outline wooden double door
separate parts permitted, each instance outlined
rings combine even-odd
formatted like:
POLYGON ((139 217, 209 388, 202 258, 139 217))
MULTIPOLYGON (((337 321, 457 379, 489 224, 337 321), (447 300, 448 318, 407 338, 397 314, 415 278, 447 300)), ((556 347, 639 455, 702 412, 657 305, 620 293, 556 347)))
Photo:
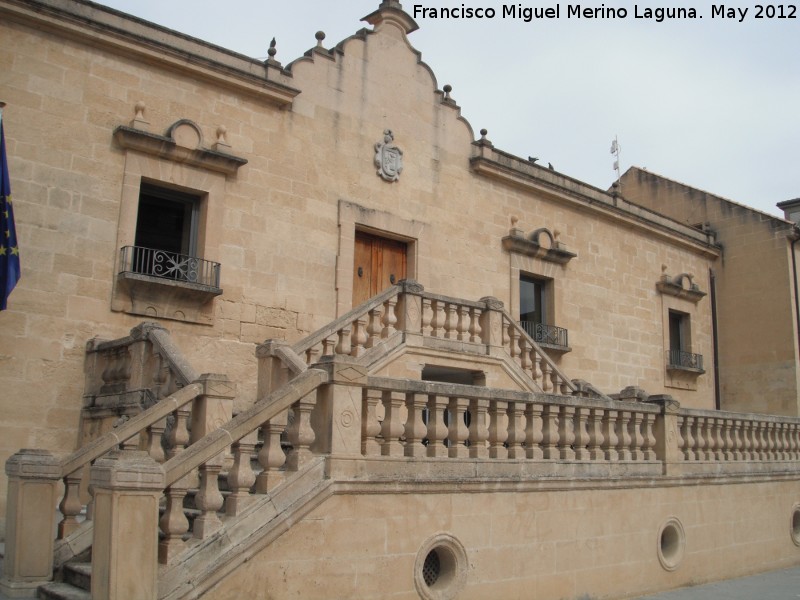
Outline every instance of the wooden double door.
POLYGON ((356 230, 355 239, 353 295, 352 306, 355 307, 394 284, 407 277, 407 259, 408 245, 404 242, 362 232, 356 230))

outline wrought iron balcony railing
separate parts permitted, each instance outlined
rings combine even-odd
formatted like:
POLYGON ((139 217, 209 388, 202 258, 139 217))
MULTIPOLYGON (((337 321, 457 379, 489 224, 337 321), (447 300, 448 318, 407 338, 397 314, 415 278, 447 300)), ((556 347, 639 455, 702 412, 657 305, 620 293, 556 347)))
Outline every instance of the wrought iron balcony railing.
POLYGON ((141 247, 127 246, 121 249, 121 273, 132 273, 180 282, 192 283, 219 289, 221 264, 172 252, 141 247))
POLYGON ((520 324, 523 328, 537 343, 564 348, 568 348, 568 330, 563 328, 529 321, 520 321, 520 324))
POLYGON ((668 350, 667 352, 668 368, 685 369, 691 369, 700 371, 704 371, 703 364, 703 356, 699 354, 695 354, 678 350, 668 350))

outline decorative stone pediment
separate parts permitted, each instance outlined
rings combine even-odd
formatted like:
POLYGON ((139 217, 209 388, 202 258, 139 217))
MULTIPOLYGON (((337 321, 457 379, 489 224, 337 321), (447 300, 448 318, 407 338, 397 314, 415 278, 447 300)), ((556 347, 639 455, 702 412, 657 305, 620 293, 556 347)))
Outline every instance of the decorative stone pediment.
POLYGON ((699 302, 706 295, 693 280, 693 275, 689 273, 682 273, 676 277, 672 277, 666 273, 666 264, 662 268, 663 273, 660 280, 656 284, 657 290, 663 294, 688 300, 695 303, 699 302))
POLYGON ((557 230, 553 232, 546 228, 539 228, 526 236, 523 230, 516 227, 517 217, 512 217, 512 225, 509 235, 502 238, 503 249, 507 251, 533 257, 563 265, 567 263, 578 255, 567 250, 565 245, 558 240, 559 234, 557 230))

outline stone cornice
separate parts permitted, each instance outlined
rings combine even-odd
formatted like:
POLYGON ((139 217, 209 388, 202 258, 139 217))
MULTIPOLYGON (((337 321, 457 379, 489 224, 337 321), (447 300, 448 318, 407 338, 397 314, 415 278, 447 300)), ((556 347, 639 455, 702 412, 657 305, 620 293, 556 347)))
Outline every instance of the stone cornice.
POLYGON ((239 168, 248 163, 246 159, 213 150, 202 148, 193 149, 179 146, 172 137, 155 134, 126 126, 118 126, 114 131, 114 138, 121 148, 130 149, 161 158, 230 175, 235 174, 239 168))
POLYGON ((538 166, 493 148, 490 144, 475 142, 476 154, 470 160, 472 171, 482 176, 506 183, 507 185, 546 196, 557 202, 568 203, 579 209, 634 228, 641 229, 682 246, 688 246, 711 258, 718 258, 721 252, 715 241, 713 234, 703 232, 626 201, 574 179, 538 166))
POLYGON ((83 0, 0 0, 0 18, 14 20, 42 30, 47 30, 124 56, 128 59, 140 61, 174 71, 252 96, 279 106, 288 106, 300 92, 288 85, 291 75, 283 71, 267 68, 263 62, 218 47, 117 11, 83 0))

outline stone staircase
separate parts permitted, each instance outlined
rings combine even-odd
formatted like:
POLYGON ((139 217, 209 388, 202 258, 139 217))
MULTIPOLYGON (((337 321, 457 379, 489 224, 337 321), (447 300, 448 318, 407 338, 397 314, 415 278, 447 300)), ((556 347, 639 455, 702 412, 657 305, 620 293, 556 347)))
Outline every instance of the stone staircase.
POLYGON ((38 588, 37 593, 37 597, 41 600, 91 600, 91 563, 81 562, 69 563, 62 568, 61 575, 64 581, 52 582, 44 585, 38 588))

